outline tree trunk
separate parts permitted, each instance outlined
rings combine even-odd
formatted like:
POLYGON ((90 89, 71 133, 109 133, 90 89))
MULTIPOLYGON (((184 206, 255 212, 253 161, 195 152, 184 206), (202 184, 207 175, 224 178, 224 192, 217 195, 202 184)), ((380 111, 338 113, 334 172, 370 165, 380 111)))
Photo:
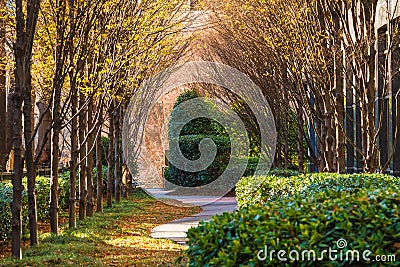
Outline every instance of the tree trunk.
MULTIPOLYGON (((284 110, 284 121, 285 125, 284 126, 285 130, 284 135, 284 160, 285 168, 288 169, 289 167, 289 127, 290 122, 289 107, 289 100, 287 95, 286 88, 283 88, 284 110)), ((285 70, 284 72, 285 78, 287 74, 285 70)))
POLYGON ((298 134, 298 169, 300 172, 304 172, 304 149, 303 145, 304 139, 304 124, 302 111, 299 107, 297 113, 298 134))
POLYGON ((114 118, 115 127, 114 125, 115 139, 115 170, 115 199, 117 203, 119 203, 121 199, 121 191, 122 185, 121 181, 122 177, 121 166, 121 161, 120 130, 121 130, 120 125, 120 107, 118 107, 114 113, 115 119, 114 118))
POLYGON ((333 128, 333 124, 334 114, 333 107, 331 106, 330 97, 327 92, 324 92, 323 99, 324 97, 324 124, 322 125, 323 137, 325 148, 324 154, 325 158, 325 166, 323 171, 328 172, 335 172, 335 167, 334 163, 335 159, 335 132, 333 128))
POLYGON ((335 96, 335 106, 336 114, 335 118, 336 136, 336 155, 335 155, 337 164, 336 168, 338 173, 345 173, 345 147, 344 124, 344 63, 344 56, 342 48, 342 33, 343 31, 340 24, 340 20, 339 15, 335 11, 333 14, 333 19, 335 31, 334 41, 335 51, 334 60, 335 66, 334 76, 335 82, 335 88, 334 92, 335 96))
MULTIPOLYGON (((61 95, 61 84, 55 81, 54 88, 53 105, 53 109, 52 113, 53 117, 52 119, 54 123, 52 131, 51 142, 51 176, 50 199, 50 228, 52 233, 58 235, 58 176, 59 154, 59 137, 61 129, 61 111, 60 107, 61 95)), ((56 74, 54 80, 57 81, 61 74, 56 74)))
POLYGON ((54 96, 53 105, 53 117, 54 125, 52 133, 52 149, 51 156, 52 154, 51 167, 51 177, 50 200, 50 224, 51 232, 58 235, 58 176, 59 154, 59 136, 61 127, 60 122, 60 108, 59 103, 61 96, 61 88, 56 88, 54 96))
POLYGON ((122 180, 124 185, 123 196, 126 199, 130 198, 129 197, 129 190, 128 183, 129 185, 132 181, 132 176, 126 164, 122 164, 122 170, 123 168, 122 175, 122 180))
POLYGON ((79 201, 79 219, 83 221, 86 217, 86 198, 87 194, 86 177, 86 161, 84 160, 86 156, 86 144, 84 143, 85 139, 86 125, 86 110, 83 106, 85 102, 85 98, 86 98, 84 94, 80 93, 79 98, 80 99, 79 104, 79 111, 80 109, 79 116, 79 139, 80 149, 79 153, 80 157, 80 162, 79 185, 80 183, 79 190, 80 194, 79 201))
POLYGON ((37 164, 40 166, 45 165, 43 166, 48 166, 50 162, 51 158, 51 145, 49 141, 47 136, 47 132, 51 127, 52 121, 52 117, 51 113, 48 108, 48 105, 40 101, 36 104, 39 110, 39 118, 43 117, 41 124, 39 125, 38 132, 38 144, 36 149, 36 153, 37 157, 39 157, 37 164))
POLYGON ((376 143, 375 135, 376 131, 375 126, 375 57, 376 53, 375 46, 371 44, 370 51, 370 56, 368 70, 369 74, 369 78, 367 92, 367 104, 366 102, 367 113, 366 117, 367 119, 366 123, 367 127, 366 131, 367 133, 367 150, 365 166, 365 172, 374 173, 377 169, 379 165, 378 154, 376 143))
MULTIPOLYGON (((102 144, 101 133, 101 129, 99 129, 99 133, 96 139, 96 158, 97 178, 97 199, 96 212, 103 212, 103 187, 102 166, 102 144)), ((101 124, 102 118, 102 114, 100 114, 99 123, 99 127, 102 127, 102 122, 101 124)), ((101 109, 100 112, 102 112, 101 109)))
POLYGON ((284 157, 285 168, 288 169, 289 167, 289 124, 289 120, 287 112, 287 109, 285 110, 286 114, 285 115, 286 119, 286 123, 284 137, 284 157))
POLYGON ((56 26, 57 38, 56 47, 55 64, 56 66, 53 81, 53 98, 52 117, 53 125, 51 143, 52 152, 51 153, 51 178, 52 176, 50 194, 50 224, 51 232, 57 235, 58 233, 58 176, 59 154, 59 137, 61 129, 62 120, 61 115, 61 92, 64 82, 63 70, 64 66, 66 53, 64 45, 64 36, 65 34, 63 26, 63 14, 65 11, 65 3, 62 1, 57 3, 56 26))
POLYGON ((14 45, 15 65, 14 76, 15 74, 15 86, 12 98, 13 106, 13 140, 14 160, 12 177, 13 193, 13 200, 11 205, 12 219, 12 256, 19 259, 22 258, 21 246, 22 224, 21 216, 22 204, 22 193, 23 187, 22 183, 24 159, 23 157, 22 138, 22 105, 25 88, 25 63, 26 49, 24 29, 24 22, 22 1, 16 1, 16 27, 17 39, 14 45))
MULTIPOLYGON (((89 135, 87 143, 88 153, 86 160, 87 164, 87 175, 86 173, 87 181, 87 190, 86 215, 89 216, 93 216, 93 209, 94 205, 93 200, 93 170, 94 162, 93 160, 94 152, 93 148, 94 142, 93 134, 94 136, 95 131, 92 131, 89 135)), ((94 126, 93 119, 93 110, 94 112, 93 103, 93 99, 91 99, 88 105, 88 113, 87 111, 88 117, 87 116, 88 126, 88 132, 91 131, 94 126)), ((101 168, 99 171, 101 172, 101 168)))
POLYGON ((61 50, 59 45, 57 51, 56 66, 56 73, 54 77, 53 93, 53 99, 52 116, 53 126, 51 140, 51 177, 50 200, 50 228, 52 233, 58 235, 58 176, 59 154, 59 137, 61 129, 61 110, 60 106, 61 96, 62 83, 61 78, 62 65, 63 63, 60 59, 61 50))
MULTIPOLYGON (((14 160, 12 177, 13 191, 13 199, 11 207, 12 217, 12 256, 19 259, 22 258, 21 246, 22 224, 21 216, 22 204, 22 191, 23 187, 22 183, 23 173, 23 167, 24 163, 22 143, 22 99, 24 91, 25 77, 23 70, 24 70, 24 61, 25 55, 23 42, 17 34, 17 42, 15 46, 15 87, 12 99, 13 101, 13 140, 14 160)), ((18 8, 22 14, 22 3, 18 8)), ((17 18, 17 25, 19 23, 18 20, 24 18, 17 18)), ((20 34, 20 31, 16 32, 20 34)))
POLYGON ((282 166, 282 144, 281 140, 282 132, 281 121, 278 121, 276 124, 277 134, 276 151, 274 161, 274 168, 281 168, 282 166))
MULTIPOLYGON (((22 200, 22 191, 23 189, 22 182, 24 162, 24 152, 22 146, 22 108, 23 98, 27 96, 26 111, 26 125, 29 129, 25 129, 28 134, 32 127, 31 79, 30 68, 33 42, 37 19, 40 1, 28 1, 27 6, 26 22, 24 19, 23 6, 23 1, 15 0, 16 22, 16 41, 14 44, 15 68, 15 89, 12 97, 13 107, 13 136, 14 158, 14 165, 12 177, 13 191, 13 199, 11 207, 12 217, 12 255, 17 258, 22 258, 21 247, 22 222, 21 218, 22 200)), ((33 160, 33 145, 27 148, 27 153, 29 162, 28 171, 28 177, 32 176, 33 160)), ((30 189, 34 188, 34 177, 32 187, 32 179, 29 180, 30 189)), ((30 198, 30 204, 32 204, 32 198, 30 198)), ((38 237, 33 236, 34 239, 38 237)))
POLYGON ((108 135, 109 139, 108 163, 107 184, 107 207, 110 208, 112 207, 112 197, 113 177, 114 157, 114 123, 113 110, 112 112, 113 106, 111 105, 108 114, 109 112, 109 131, 108 135))
POLYGON ((37 216, 36 197, 36 165, 34 159, 34 141, 33 136, 34 114, 34 92, 32 91, 30 71, 28 71, 27 84, 25 95, 23 111, 24 115, 24 129, 25 151, 25 159, 27 172, 28 194, 28 215, 29 219, 30 241, 30 245, 33 246, 39 243, 38 234, 37 216))
POLYGON ((22 201, 22 187, 23 167, 24 163, 22 143, 22 112, 21 108, 22 104, 22 95, 23 87, 18 84, 21 84, 20 77, 23 79, 20 75, 22 74, 20 69, 16 69, 16 84, 13 97, 14 108, 13 113, 13 138, 14 158, 14 162, 12 178, 13 190, 12 213, 12 255, 17 258, 22 258, 21 249, 21 245, 22 223, 21 217, 22 201))
MULTIPOLYGON (((28 49, 28 55, 26 58, 26 87, 24 103, 24 121, 25 157, 27 172, 28 194, 28 211, 30 235, 30 245, 33 246, 39 243, 38 234, 37 214, 36 197, 36 165, 34 151, 34 138, 33 134, 34 124, 34 113, 35 93, 32 88, 31 65, 30 61, 32 50, 31 45, 28 49)), ((35 11, 31 22, 36 26, 36 24, 38 13, 39 3, 37 3, 37 8, 35 11)), ((32 40, 29 42, 33 43, 33 36, 32 40)), ((27 23, 29 23, 29 19, 27 19, 27 23)))
POLYGON ((78 100, 78 96, 77 92, 75 74, 74 76, 71 72, 70 77, 70 82, 71 86, 70 90, 72 91, 71 100, 71 116, 73 116, 71 122, 71 150, 70 173, 70 177, 69 200, 69 228, 76 228, 76 189, 78 154, 78 119, 77 114, 78 100))
POLYGON ((321 172, 326 171, 326 162, 325 160, 326 156, 325 145, 326 133, 324 125, 318 119, 316 124, 318 132, 319 134, 317 138, 317 153, 318 155, 317 160, 317 164, 318 172, 321 172))
POLYGON ((378 150, 376 145, 375 132, 376 134, 375 121, 375 104, 376 88, 375 84, 376 74, 376 54, 377 52, 375 46, 376 41, 375 28, 375 11, 377 0, 373 0, 365 3, 363 8, 365 19, 366 31, 371 42, 369 45, 369 53, 366 62, 366 69, 368 74, 366 76, 366 101, 365 105, 366 111, 364 114, 366 121, 366 127, 364 130, 366 133, 365 139, 366 143, 366 155, 364 167, 364 171, 372 173, 376 171, 379 165, 378 154, 378 150))

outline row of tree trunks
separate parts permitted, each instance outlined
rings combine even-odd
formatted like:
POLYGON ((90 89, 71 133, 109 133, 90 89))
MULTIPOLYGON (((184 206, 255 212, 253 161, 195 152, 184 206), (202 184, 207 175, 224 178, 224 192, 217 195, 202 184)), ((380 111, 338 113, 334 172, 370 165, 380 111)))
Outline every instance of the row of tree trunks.
MULTIPOLYGON (((40 0, 15 0, 15 5, 4 0, 0 0, 0 58, 7 56, 5 48, 6 28, 9 41, 13 43, 15 66, 14 73, 8 82, 12 87, 11 101, 7 107, 6 73, 3 63, 0 67, 0 122, 8 126, 0 128, 0 171, 4 170, 10 151, 13 150, 14 156, 12 180, 13 185, 12 220, 12 253, 14 257, 21 258, 22 213, 23 169, 25 162, 27 171, 28 210, 30 230, 30 242, 32 246, 38 243, 38 230, 35 181, 37 165, 43 162, 51 164, 50 194, 49 199, 50 231, 57 235, 59 231, 58 221, 59 167, 62 153, 68 140, 63 140, 66 129, 71 129, 71 141, 69 219, 69 227, 76 227, 77 181, 79 177, 79 220, 93 215, 95 194, 93 184, 94 151, 96 151, 97 183, 97 212, 103 212, 102 142, 101 137, 103 120, 102 107, 108 112, 109 118, 110 151, 108 155, 109 169, 108 175, 107 204, 112 207, 113 182, 115 177, 115 197, 118 203, 121 198, 123 181, 122 174, 122 154, 121 139, 122 109, 120 104, 115 108, 117 96, 120 102, 130 94, 133 87, 121 94, 121 86, 109 86, 109 81, 116 83, 128 77, 127 72, 138 77, 148 72, 130 61, 135 51, 134 38, 125 39, 138 32, 130 27, 120 24, 121 18, 108 11, 117 9, 131 26, 137 26, 141 21, 142 12, 138 12, 136 4, 126 1, 116 3, 100 1, 87 5, 86 1, 61 0, 50 3, 45 2, 40 10, 40 0), (33 43, 39 11, 42 10, 38 27, 47 34, 39 34, 40 38, 35 45, 35 52, 38 56, 33 62, 40 73, 37 80, 38 90, 33 90, 31 71, 33 43), (35 127, 34 112, 36 96, 40 96, 38 107, 40 111, 39 123, 35 127), (11 19, 14 11, 16 22, 15 28, 16 38, 10 36, 14 30, 11 19), (96 101, 99 101, 99 114, 94 115, 96 101), (54 61, 54 69, 41 65, 54 61), (113 103, 108 111, 104 99, 113 103), (132 55, 120 66, 118 61, 125 61, 126 55, 132 55), (35 144, 37 134, 39 132, 39 143, 35 144), (117 34, 109 25, 119 29, 117 34), (99 13, 105 16, 101 23, 99 13), (123 72, 122 78, 114 73, 123 72), (65 82, 68 74, 69 87, 65 82), (83 73, 84 66, 89 73, 83 73), (97 68, 105 68, 100 73, 97 68), (108 10, 109 4, 114 7, 108 10), (99 46, 104 46, 104 52, 99 46), (98 100, 100 94, 102 99, 98 100)), ((156 48, 163 38, 157 38, 155 42, 150 44, 149 48, 156 48)), ((154 19, 155 24, 165 26, 168 21, 154 19)), ((160 11, 170 7, 160 4, 160 11)), ((153 5, 148 5, 149 12, 153 12, 153 5)), ((153 33, 161 36, 164 31, 157 31, 153 33)), ((157 59, 157 67, 162 67, 157 59)), ((146 31, 145 38, 149 35, 146 31)))

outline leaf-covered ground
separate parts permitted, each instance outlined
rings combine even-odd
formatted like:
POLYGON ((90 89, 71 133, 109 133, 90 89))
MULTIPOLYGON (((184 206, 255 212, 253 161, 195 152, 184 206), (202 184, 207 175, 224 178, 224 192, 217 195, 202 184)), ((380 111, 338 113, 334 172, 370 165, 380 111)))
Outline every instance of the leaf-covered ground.
POLYGON ((23 260, 11 260, 6 248, 11 244, 6 244, 0 247, 1 254, 8 254, 0 256, 0 266, 131 266, 174 266, 177 260, 182 254, 184 247, 168 240, 149 238, 150 230, 156 226, 172 220, 200 212, 200 208, 196 207, 185 208, 168 205, 150 198, 141 191, 137 190, 128 200, 124 200, 119 204, 115 204, 112 209, 105 209, 104 214, 99 214, 78 223, 78 228, 70 230, 64 223, 61 228, 60 234, 56 236, 45 233, 41 234, 41 241, 39 245, 33 248, 24 247, 23 260))

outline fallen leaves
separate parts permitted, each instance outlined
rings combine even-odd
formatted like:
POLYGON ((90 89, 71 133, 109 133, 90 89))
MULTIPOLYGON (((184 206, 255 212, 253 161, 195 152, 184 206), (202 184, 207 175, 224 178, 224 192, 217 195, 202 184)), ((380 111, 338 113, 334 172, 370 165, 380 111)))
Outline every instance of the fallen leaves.
MULTIPOLYGON (((151 229, 161 224, 197 213, 202 210, 198 207, 176 207, 157 201, 137 192, 128 200, 124 200, 119 204, 114 205, 113 209, 105 209, 104 213, 87 218, 85 222, 79 222, 77 228, 73 230, 68 229, 66 225, 62 227, 59 236, 53 236, 46 233, 41 235, 41 244, 33 248, 25 247, 23 260, 17 263, 7 258, 0 260, 0 266, 18 265, 41 266, 63 266, 68 265, 91 266, 174 266, 177 258, 182 255, 183 246, 168 240, 160 239, 154 239, 149 236, 151 229)), ((0 246, 1 251, 6 248, 4 246, 0 246)))

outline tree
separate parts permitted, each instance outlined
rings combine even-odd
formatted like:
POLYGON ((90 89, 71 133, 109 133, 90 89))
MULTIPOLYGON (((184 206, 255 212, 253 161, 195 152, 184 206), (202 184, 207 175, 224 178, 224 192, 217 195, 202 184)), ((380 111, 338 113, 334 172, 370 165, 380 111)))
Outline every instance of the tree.
MULTIPOLYGON (((7 55, 6 46, 6 27, 7 23, 4 18, 6 13, 6 9, 5 0, 1 0, 0 3, 0 10, 1 14, 0 25, 0 56, 3 63, 0 67, 0 121, 3 125, 7 125, 7 117, 10 117, 9 112, 7 115, 7 104, 6 106, 7 98, 6 75, 6 59, 7 55)), ((6 165, 9 155, 11 148, 8 141, 10 138, 8 131, 9 127, 2 127, 0 130, 0 143, 3 144, 0 149, 0 171, 6 171, 6 165)))
MULTIPOLYGON (((34 37, 40 4, 40 0, 27 1, 26 12, 26 20, 23 7, 23 2, 20 0, 15 0, 16 8, 16 40, 14 44, 15 70, 14 69, 15 81, 14 91, 12 96, 13 104, 13 137, 14 159, 14 169, 12 177, 13 191, 12 214, 12 255, 17 258, 21 258, 21 238, 22 228, 21 215, 22 193, 22 183, 24 160, 24 152, 22 146, 22 106, 25 97, 26 112, 26 122, 25 127, 29 129, 25 129, 28 139, 31 140, 31 135, 29 134, 31 130, 30 124, 32 120, 31 115, 32 102, 30 98, 32 94, 31 77, 31 67, 32 50, 34 37)), ((30 150, 27 155, 28 181, 30 196, 30 201, 34 200, 34 179, 30 174, 32 174, 32 164, 33 158, 30 150)), ((30 219, 35 220, 35 214, 31 214, 30 219)))

